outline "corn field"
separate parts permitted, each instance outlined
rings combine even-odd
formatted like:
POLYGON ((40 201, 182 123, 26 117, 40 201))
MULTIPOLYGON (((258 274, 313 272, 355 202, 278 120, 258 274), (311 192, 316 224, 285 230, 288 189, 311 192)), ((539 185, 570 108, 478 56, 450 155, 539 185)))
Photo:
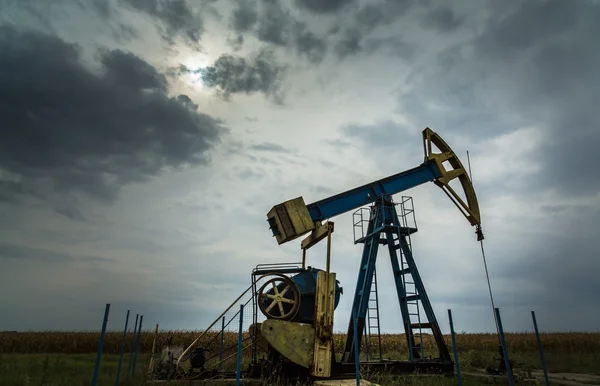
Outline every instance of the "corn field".
MULTIPOLYGON (((100 336, 100 332, 49 332, 0 332, 0 353, 21 353, 25 354, 48 353, 79 354, 96 353, 100 336)), ((600 333, 543 333, 541 339, 545 351, 559 351, 563 353, 600 353, 600 333)), ((472 351, 497 351, 498 343, 496 334, 456 334, 457 344, 459 352, 472 351)), ((535 335, 531 333, 507 333, 506 340, 509 350, 524 352, 537 351, 537 344, 535 335)), ((161 331, 158 335, 157 348, 169 341, 174 345, 187 345, 200 335, 201 331, 161 331)), ((400 334, 393 335, 382 335, 382 353, 407 352, 407 345, 404 335, 400 334)), ((111 331, 106 333, 103 352, 107 354, 119 354, 123 332, 111 331)), ((151 351, 155 332, 142 330, 139 351, 147 353, 151 351)), ((210 331, 201 342, 205 342, 214 349, 218 347, 220 340, 218 333, 210 331)), ((234 346, 237 341, 237 333, 226 332, 224 338, 224 346, 234 346)), ((334 345, 338 353, 342 350, 345 339, 345 334, 335 334, 334 339, 334 345)), ((126 352, 131 350, 132 333, 128 333, 125 348, 126 352)), ((433 344, 433 336, 424 336, 424 343, 433 344)), ((451 351, 451 339, 449 335, 444 337, 451 351)), ((243 337, 248 337, 247 330, 243 337)))

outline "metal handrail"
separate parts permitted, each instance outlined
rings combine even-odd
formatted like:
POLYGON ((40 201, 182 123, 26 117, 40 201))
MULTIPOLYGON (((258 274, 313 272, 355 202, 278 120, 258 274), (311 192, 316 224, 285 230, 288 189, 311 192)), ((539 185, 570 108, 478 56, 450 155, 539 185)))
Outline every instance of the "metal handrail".
POLYGON ((251 285, 240 295, 217 317, 213 323, 200 334, 179 356, 176 365, 176 371, 179 372, 180 370, 180 364, 181 360, 198 342, 218 321, 220 321, 223 316, 244 296, 249 290, 253 288, 256 283, 265 277, 272 274, 266 274, 262 275, 253 281, 251 285))

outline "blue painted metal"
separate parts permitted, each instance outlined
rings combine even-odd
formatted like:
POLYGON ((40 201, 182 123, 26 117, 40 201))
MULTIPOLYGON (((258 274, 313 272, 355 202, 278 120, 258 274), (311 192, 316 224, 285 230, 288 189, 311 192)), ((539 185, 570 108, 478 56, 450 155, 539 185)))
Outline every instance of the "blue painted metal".
POLYGON ((383 195, 391 196, 395 194, 434 180, 442 176, 441 175, 434 161, 428 161, 417 167, 347 191, 307 205, 309 213, 313 221, 322 221, 374 202, 383 195))
MULTIPOLYGON (((359 350, 355 350, 354 355, 355 370, 356 384, 358 386, 360 386, 360 369, 359 350)), ((358 347, 358 343, 357 322, 357 316, 356 311, 353 311, 352 317, 353 321, 354 334, 353 335, 354 343, 355 347, 358 347)))
POLYGON ((116 378, 115 385, 116 386, 120 385, 119 384, 119 380, 121 371, 123 354, 124 354, 124 350, 125 346, 127 329, 128 325, 128 321, 130 313, 130 310, 127 310, 126 320, 124 330, 123 332, 122 343, 120 351, 119 361, 116 378))
POLYGON ((503 352, 503 355, 507 372, 509 384, 510 386, 514 386, 514 381, 512 373, 512 369, 510 365, 506 343, 501 320, 499 310, 498 308, 495 308, 495 312, 499 331, 501 344, 503 352))
POLYGON ((104 340, 108 318, 110 308, 110 304, 106 304, 101 333, 99 342, 98 347, 97 354, 92 381, 92 386, 96 386, 98 381, 99 368, 103 349, 104 340))
POLYGON ((241 383, 241 361, 242 347, 243 325, 243 314, 244 304, 240 304, 239 319, 238 345, 237 349, 236 372, 236 386, 239 386, 241 383))
MULTIPOLYGON (((317 276, 318 272, 323 270, 311 267, 307 267, 304 271, 295 275, 291 278, 298 286, 301 296, 300 308, 292 321, 302 323, 312 323, 314 320, 315 301, 317 276)), ((339 285, 339 281, 336 280, 336 288, 334 306, 334 310, 336 309, 339 303, 341 294, 343 293, 343 289, 339 285)), ((285 283, 281 283, 281 290, 285 287, 285 283)))
POLYGON ((223 353, 224 343, 224 339, 225 321, 225 317, 222 317, 222 322, 221 337, 220 341, 219 358, 219 372, 222 368, 223 353))
POLYGON ((137 329, 139 314, 136 314, 136 318, 135 322, 131 344, 131 348, 127 372, 127 378, 128 378, 131 372, 131 368, 133 359, 135 342, 137 333, 137 329))
POLYGON ((452 314, 450 309, 448 309, 448 313, 449 321, 451 332, 451 337, 452 341, 453 351, 456 367, 457 377, 457 381, 459 386, 462 386, 462 377, 461 377, 459 361, 456 341, 454 328, 453 323, 452 314))
POLYGON ((138 328, 138 332, 135 346, 134 357, 132 369, 132 374, 130 375, 134 376, 135 372, 135 370, 138 354, 139 349, 139 345, 141 338, 141 332, 143 319, 143 315, 141 315, 139 324, 138 328))
POLYGON ((550 385, 549 380, 547 372, 546 362, 544 357, 542 344, 538 329, 535 313, 534 311, 531 311, 532 318, 536 335, 538 348, 540 355, 541 360, 544 374, 545 382, 546 385, 550 385))
MULTIPOLYGON (((400 308, 403 320, 409 352, 410 361, 423 357, 422 348, 420 353, 414 339, 413 325, 411 324, 408 301, 420 300, 426 315, 429 324, 437 344, 441 360, 445 362, 452 361, 423 284, 419 274, 405 235, 402 234, 402 227, 399 221, 395 206, 388 196, 384 195, 374 203, 366 237, 362 239, 364 246, 353 302, 352 312, 357 314, 357 324, 358 341, 361 341, 361 336, 363 332, 379 245, 382 241, 381 234, 385 234, 385 244, 387 244, 392 266, 400 308), (414 300, 407 295, 403 277, 409 274, 411 275, 418 294, 414 300), (401 249, 406 260, 407 268, 402 268, 399 263, 398 249, 401 249)), ((349 361, 358 345, 354 345, 354 329, 352 318, 348 329, 346 345, 342 359, 344 361, 349 361)))

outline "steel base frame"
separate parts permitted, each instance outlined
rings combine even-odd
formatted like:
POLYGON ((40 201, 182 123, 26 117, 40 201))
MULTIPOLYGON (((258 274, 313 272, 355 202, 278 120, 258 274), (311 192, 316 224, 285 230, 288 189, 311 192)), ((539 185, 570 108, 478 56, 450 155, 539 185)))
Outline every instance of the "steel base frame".
MULTIPOLYGON (((358 342, 362 341, 362 335, 364 331, 369 298, 372 285, 379 245, 387 245, 392 267, 394 279, 409 351, 409 362, 413 369, 421 367, 424 362, 424 348, 415 341, 415 332, 424 329, 431 330, 438 348, 439 356, 433 363, 440 363, 442 367, 453 365, 451 357, 415 263, 407 236, 417 231, 417 229, 401 225, 394 203, 390 195, 382 195, 373 204, 371 208, 367 231, 365 236, 355 241, 355 243, 364 243, 362 258, 351 312, 357 315, 357 328, 358 342), (414 303, 420 301, 427 320, 424 324, 419 318, 418 323, 412 323, 410 316, 409 303, 414 303), (411 284, 414 285, 415 293, 411 294, 407 293, 405 277, 413 278, 411 284)), ((343 363, 354 364, 354 329, 352 317, 350 319, 347 332, 347 336, 342 358, 343 363)))

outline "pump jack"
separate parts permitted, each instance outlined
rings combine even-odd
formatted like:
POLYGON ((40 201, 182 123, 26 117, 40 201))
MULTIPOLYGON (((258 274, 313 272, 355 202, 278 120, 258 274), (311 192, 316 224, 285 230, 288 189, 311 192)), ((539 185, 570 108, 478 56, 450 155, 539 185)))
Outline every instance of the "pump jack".
POLYGON ((424 162, 417 167, 318 201, 307 205, 301 196, 275 206, 267 213, 267 220, 272 233, 279 245, 289 242, 308 233, 308 237, 302 241, 303 265, 305 269, 306 250, 327 237, 327 270, 318 274, 316 289, 314 319, 311 327, 290 321, 271 318, 262 323, 261 331, 273 350, 301 366, 310 370, 310 375, 318 377, 329 377, 353 372, 355 363, 355 347, 353 318, 349 322, 346 342, 340 362, 335 357, 332 336, 335 288, 335 273, 329 272, 332 224, 328 219, 366 205, 371 205, 366 234, 354 242, 364 244, 363 251, 352 308, 352 313, 357 315, 357 342, 361 342, 368 310, 371 291, 374 281, 377 253, 380 245, 387 246, 392 266, 396 289, 409 351, 409 361, 388 361, 368 362, 369 367, 394 369, 400 372, 411 372, 418 370, 446 373, 453 373, 453 363, 413 257, 409 236, 417 231, 416 227, 409 227, 405 220, 407 213, 398 213, 391 196, 431 181, 442 189, 475 229, 477 241, 483 240, 478 202, 473 186, 465 169, 456 155, 444 140, 429 128, 422 131, 424 162), (299 332, 295 336, 312 337, 304 340, 314 342, 306 346, 313 354, 294 360, 299 347, 290 347, 296 343, 283 344, 272 331, 294 335, 294 331, 299 332), (422 329, 430 329, 436 343, 439 357, 435 359, 426 359, 422 342, 422 329), (459 180, 466 199, 466 203, 449 184, 455 179, 459 180), (425 312, 426 322, 421 319, 420 308, 425 312), (410 320, 413 315, 419 316, 419 321, 410 320), (439 149, 438 153, 433 152, 432 145, 439 149), (450 167, 449 171, 445 166, 446 161, 450 167))

